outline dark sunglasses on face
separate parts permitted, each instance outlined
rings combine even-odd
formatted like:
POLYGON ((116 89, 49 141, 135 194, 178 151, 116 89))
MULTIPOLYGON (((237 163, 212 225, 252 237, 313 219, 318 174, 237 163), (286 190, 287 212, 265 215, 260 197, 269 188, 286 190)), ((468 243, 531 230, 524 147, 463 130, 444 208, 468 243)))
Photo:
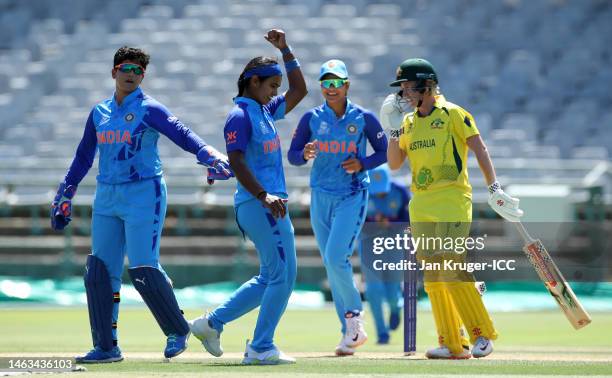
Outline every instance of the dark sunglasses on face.
POLYGON ((131 63, 124 63, 116 66, 115 67, 115 68, 124 73, 129 73, 130 71, 137 75, 142 75, 145 71, 143 67, 139 65, 131 63))
POLYGON ((335 88, 339 88, 345 85, 348 81, 347 79, 328 79, 324 80, 320 81, 322 87, 328 89, 332 87, 332 86, 335 88))

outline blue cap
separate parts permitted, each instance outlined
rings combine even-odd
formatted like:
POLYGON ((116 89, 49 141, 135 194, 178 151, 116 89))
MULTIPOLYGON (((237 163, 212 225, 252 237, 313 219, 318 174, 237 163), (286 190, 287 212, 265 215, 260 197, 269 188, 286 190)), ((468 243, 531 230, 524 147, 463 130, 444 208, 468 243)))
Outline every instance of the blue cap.
POLYGON ((391 175, 390 170, 387 164, 384 164, 380 166, 369 171, 370 180, 370 184, 368 188, 370 194, 382 194, 389 193, 391 189, 391 175))
POLYGON ((320 71, 319 80, 322 80, 323 76, 329 73, 334 75, 341 79, 348 79, 348 72, 345 64, 342 60, 333 59, 326 62, 321 66, 320 71))

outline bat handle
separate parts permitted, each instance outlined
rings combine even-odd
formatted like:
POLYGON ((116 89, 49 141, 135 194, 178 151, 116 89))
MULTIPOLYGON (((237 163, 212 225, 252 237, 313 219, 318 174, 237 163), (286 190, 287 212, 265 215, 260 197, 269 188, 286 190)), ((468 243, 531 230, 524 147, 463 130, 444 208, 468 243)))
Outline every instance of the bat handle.
POLYGON ((534 241, 534 240, 529 234, 523 224, 519 221, 515 222, 512 222, 516 225, 517 229, 525 241, 525 242, 529 243, 534 241))

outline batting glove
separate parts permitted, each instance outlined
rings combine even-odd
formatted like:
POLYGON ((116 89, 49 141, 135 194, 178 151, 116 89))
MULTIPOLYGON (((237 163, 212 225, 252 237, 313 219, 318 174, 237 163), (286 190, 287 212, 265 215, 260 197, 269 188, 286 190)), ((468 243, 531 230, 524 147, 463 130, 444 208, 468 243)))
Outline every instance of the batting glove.
POLYGON ((398 94, 394 93, 386 97, 380 109, 379 118, 383 129, 388 130, 389 136, 391 139, 398 140, 399 138, 404 115, 403 110, 400 104, 401 97, 398 94))
POLYGON ((488 187, 489 191, 489 197, 488 202, 492 209, 503 218, 511 222, 518 222, 523 215, 523 211, 519 207, 519 199, 510 196, 503 191, 499 182, 496 181, 488 187))
POLYGON ((62 230, 69 224, 71 220, 72 206, 71 201, 75 194, 77 189, 77 185, 72 185, 66 186, 66 183, 60 183, 57 193, 51 205, 50 215, 51 217, 51 225, 54 230, 62 230))

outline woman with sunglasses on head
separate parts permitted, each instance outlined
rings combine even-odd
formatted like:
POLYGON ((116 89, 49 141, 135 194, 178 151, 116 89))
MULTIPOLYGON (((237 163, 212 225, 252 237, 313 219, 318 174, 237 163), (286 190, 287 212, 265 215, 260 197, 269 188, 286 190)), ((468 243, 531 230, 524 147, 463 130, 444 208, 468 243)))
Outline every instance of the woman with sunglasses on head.
MULTIPOLYGON (((409 206, 412 235, 416 238, 434 238, 445 241, 443 246, 418 247, 416 256, 420 265, 436 263, 446 267, 446 262, 464 262, 466 258, 466 246, 462 244, 469 235, 472 218, 472 188, 468 180, 467 163, 468 150, 474 152, 489 189, 489 205, 501 216, 510 221, 518 221, 523 213, 518 207, 519 201, 505 193, 496 179, 495 171, 488 152, 471 114, 461 107, 446 100, 439 92, 437 75, 431 63, 419 58, 405 60, 398 68, 396 78, 390 85, 401 88, 403 97, 414 110, 402 117, 396 94, 389 95, 381 107, 381 118, 389 129, 391 138, 387 155, 391 170, 400 169, 405 159, 409 161, 412 174, 411 190, 414 194, 409 206), (447 247, 449 238, 453 243, 447 247)), ((438 335, 439 347, 426 351, 426 357, 433 359, 466 359, 472 357, 480 358, 489 355, 493 349, 493 342, 497 337, 497 332, 484 305, 473 274, 464 270, 424 270, 424 288, 430 300, 438 335), (470 341, 461 334, 462 323, 468 332, 470 341), (470 353, 469 346, 470 342, 474 345, 470 353)))
POLYGON ((345 64, 339 60, 330 60, 321 66, 319 79, 325 103, 310 110, 301 119, 294 134, 288 156, 290 163, 294 165, 304 165, 310 160, 314 160, 311 172, 310 185, 312 189, 310 212, 313 229, 326 270, 337 314, 340 320, 342 337, 335 351, 338 356, 354 354, 354 349, 368 340, 363 325, 362 304, 359 291, 355 286, 350 258, 355 248, 366 216, 369 178, 367 171, 386 162, 387 139, 380 124, 373 113, 351 102, 347 97, 350 84, 345 64), (365 155, 368 141, 374 151, 370 156, 365 155))
POLYGON ((272 45, 281 51, 290 88, 283 94, 277 95, 282 81, 281 67, 275 58, 256 57, 247 64, 238 80, 238 95, 234 99, 235 105, 227 117, 224 133, 229 160, 238 182, 235 197, 235 209, 238 226, 254 243, 260 260, 260 273, 237 289, 230 298, 213 311, 190 322, 193 334, 200 340, 207 351, 218 358, 223 352, 219 339, 225 325, 260 306, 259 313, 252 343, 247 342, 243 364, 260 364, 271 365, 295 363, 295 359, 284 354, 273 343, 274 332, 284 312, 295 283, 296 273, 296 252, 294 242, 294 230, 287 209, 287 194, 279 138, 274 121, 284 118, 307 94, 306 85, 298 62, 287 43, 283 30, 272 29, 264 36, 272 45))
POLYGON ((63 230, 71 220, 71 204, 79 184, 92 166, 96 151, 99 151, 99 171, 93 206, 92 227, 92 253, 88 256, 84 278, 94 348, 88 353, 75 359, 80 363, 94 363, 115 362, 123 359, 117 340, 117 324, 124 257, 128 256, 130 278, 167 337, 167 343, 164 353, 166 358, 176 357, 186 349, 189 327, 180 310, 172 289, 172 283, 159 262, 160 239, 166 212, 166 187, 157 145, 160 134, 164 135, 184 150, 196 155, 198 163, 209 167, 209 179, 227 179, 232 176, 227 157, 208 145, 180 121, 163 105, 143 92, 141 86, 150 57, 142 49, 124 46, 116 51, 111 75, 115 82, 115 92, 113 96, 97 104, 89 114, 83 136, 71 165, 58 190, 51 209, 52 227, 56 230, 63 230))

